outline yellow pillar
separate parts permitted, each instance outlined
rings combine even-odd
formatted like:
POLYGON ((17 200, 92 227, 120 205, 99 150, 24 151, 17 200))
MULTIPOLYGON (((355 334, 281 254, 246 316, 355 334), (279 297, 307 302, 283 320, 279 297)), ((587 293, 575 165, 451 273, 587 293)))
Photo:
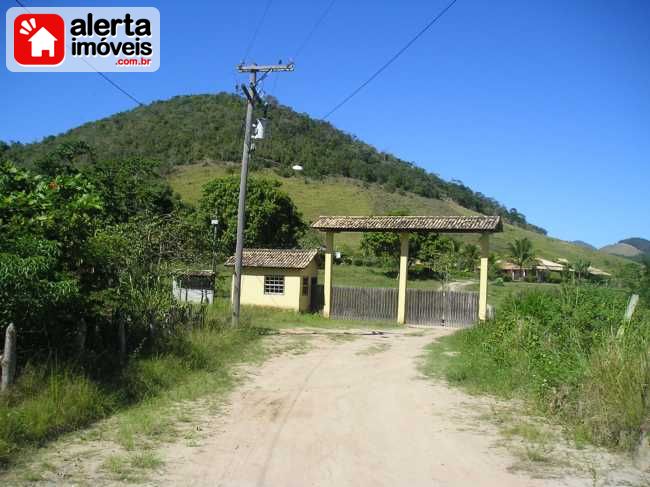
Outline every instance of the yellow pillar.
POLYGON ((409 242, 409 233, 400 233, 400 262, 399 273, 398 296, 398 307, 397 320, 399 324, 405 324, 406 320, 406 292, 407 286, 408 264, 409 242))
POLYGON ((324 281, 324 301, 323 316, 329 319, 331 311, 332 276, 333 252, 333 247, 334 233, 330 232, 325 232, 325 258, 324 281))
POLYGON ((479 321, 485 321, 487 317, 487 296, 488 274, 489 241, 489 234, 483 234, 480 238, 480 248, 481 252, 480 263, 479 299, 479 321))

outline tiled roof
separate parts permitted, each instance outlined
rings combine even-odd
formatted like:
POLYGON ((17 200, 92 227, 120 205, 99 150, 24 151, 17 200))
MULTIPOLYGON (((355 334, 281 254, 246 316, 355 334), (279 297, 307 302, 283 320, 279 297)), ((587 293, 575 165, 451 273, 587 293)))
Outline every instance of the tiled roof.
POLYGON ((320 216, 311 226, 317 230, 345 232, 376 231, 399 232, 420 231, 451 233, 489 233, 502 231, 502 224, 500 216, 320 216))
MULTIPOLYGON (((244 249, 243 254, 243 267, 260 267, 290 269, 301 269, 307 267, 317 254, 319 250, 315 249, 302 250, 300 249, 244 249)), ((234 266, 235 259, 232 255, 225 263, 226 266, 234 266)))

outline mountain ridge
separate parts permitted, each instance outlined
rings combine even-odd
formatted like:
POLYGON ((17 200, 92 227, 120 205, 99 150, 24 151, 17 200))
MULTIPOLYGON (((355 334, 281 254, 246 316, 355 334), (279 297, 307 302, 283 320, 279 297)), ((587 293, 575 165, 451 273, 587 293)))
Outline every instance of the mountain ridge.
POLYGON ((632 237, 630 238, 623 239, 614 244, 607 245, 599 249, 601 252, 633 259, 637 261, 646 257, 650 257, 650 240, 639 237, 632 237))

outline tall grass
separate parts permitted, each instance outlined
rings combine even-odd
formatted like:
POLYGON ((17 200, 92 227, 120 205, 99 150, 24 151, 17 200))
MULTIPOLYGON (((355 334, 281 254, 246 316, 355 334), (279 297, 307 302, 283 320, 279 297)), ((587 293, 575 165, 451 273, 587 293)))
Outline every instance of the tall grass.
POLYGON ((10 393, 0 396, 0 467, 8 465, 14 456, 26 448, 40 446, 63 433, 75 430, 122 409, 165 394, 175 399, 190 399, 202 394, 219 391, 233 382, 230 366, 234 363, 260 357, 259 337, 264 331, 246 326, 235 330, 219 326, 211 326, 182 333, 172 340, 168 349, 151 356, 134 358, 114 377, 102 381, 90 379, 86 373, 71 365, 52 364, 36 366, 30 365, 23 370, 10 393))
POLYGON ((503 303, 495 321, 447 337, 441 346, 433 346, 428 366, 430 372, 441 363, 439 355, 443 349, 460 352, 444 361, 444 374, 449 381, 476 392, 527 399, 538 412, 554 418, 566 426, 580 439, 618 449, 632 449, 637 443, 644 423, 650 416, 650 312, 646 309, 638 309, 632 321, 625 325, 622 320, 627 298, 625 294, 614 290, 588 286, 562 288, 552 292, 534 291, 512 296, 503 303))

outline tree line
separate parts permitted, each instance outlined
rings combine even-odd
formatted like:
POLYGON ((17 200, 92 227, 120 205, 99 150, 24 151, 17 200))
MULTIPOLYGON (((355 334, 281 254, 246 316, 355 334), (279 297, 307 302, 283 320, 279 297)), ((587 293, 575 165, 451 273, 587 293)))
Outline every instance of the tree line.
MULTIPOLYGON (((0 164, 0 299, 0 333, 11 323, 15 324, 19 337, 20 364, 56 356, 63 360, 74 360, 97 372, 118 365, 125 358, 119 354, 144 353, 165 345, 165 337, 171 337, 178 322, 173 318, 183 316, 171 293, 171 278, 189 268, 208 265, 214 252, 222 259, 233 251, 235 240, 238 182, 235 178, 221 178, 206 185, 201 203, 195 208, 182 204, 163 177, 158 163, 137 158, 121 160, 97 160, 92 150, 85 143, 61 144, 28 169, 6 160, 0 164), (216 237, 212 238, 210 220, 216 216, 220 221, 216 237), (120 332, 128 335, 127 350, 119 350, 120 332)), ((246 246, 295 247, 306 228, 298 211, 288 196, 280 191, 276 182, 253 179, 249 183, 246 246)))

